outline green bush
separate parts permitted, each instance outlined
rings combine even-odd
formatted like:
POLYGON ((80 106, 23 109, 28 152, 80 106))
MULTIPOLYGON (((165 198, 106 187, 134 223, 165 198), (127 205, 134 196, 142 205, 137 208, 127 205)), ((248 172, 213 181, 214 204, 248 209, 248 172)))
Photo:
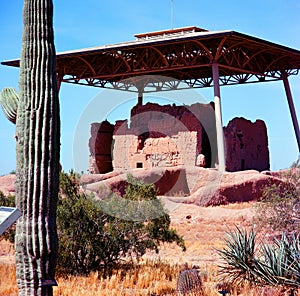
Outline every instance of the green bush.
POLYGON ((58 265, 61 272, 75 274, 86 274, 92 271, 98 270, 102 271, 104 276, 109 275, 112 269, 124 258, 139 258, 149 250, 159 251, 159 246, 163 243, 175 242, 185 251, 185 245, 182 237, 178 235, 175 229, 170 228, 170 216, 164 212, 163 206, 157 197, 154 186, 141 183, 129 176, 125 195, 121 197, 111 194, 102 200, 95 201, 94 197, 84 195, 79 188, 78 175, 73 172, 69 174, 61 173, 61 196, 58 208, 59 251, 58 265))
MULTIPOLYGON (((3 192, 0 191, 0 206, 11 207, 15 207, 15 197, 10 195, 6 196, 5 196, 3 192)), ((5 231, 0 237, 0 241, 4 239, 9 241, 12 243, 14 243, 15 231, 15 224, 13 224, 10 228, 5 231)))
POLYGON ((4 196, 4 193, 0 191, 0 206, 10 207, 14 207, 15 205, 15 197, 11 195, 6 196, 5 194, 4 196))
MULTIPOLYGON (((170 227, 170 217, 164 210, 163 205, 156 195, 154 185, 149 185, 139 182, 128 176, 128 184, 125 194, 122 198, 113 194, 108 195, 105 199, 96 201, 93 196, 86 196, 80 189, 79 179, 80 175, 72 171, 68 174, 61 172, 60 177, 60 196, 57 211, 57 222, 59 241, 58 272, 66 274, 85 274, 97 270, 102 271, 104 276, 109 275, 113 268, 125 258, 140 258, 149 250, 159 251, 159 246, 163 243, 170 243, 174 242, 185 251, 185 246, 183 238, 177 234, 176 230, 170 227)), ((14 196, 7 197, 0 191, 0 206, 14 206, 14 196)), ((15 229, 11 228, 2 235, 0 239, 8 239, 14 243, 15 229)))

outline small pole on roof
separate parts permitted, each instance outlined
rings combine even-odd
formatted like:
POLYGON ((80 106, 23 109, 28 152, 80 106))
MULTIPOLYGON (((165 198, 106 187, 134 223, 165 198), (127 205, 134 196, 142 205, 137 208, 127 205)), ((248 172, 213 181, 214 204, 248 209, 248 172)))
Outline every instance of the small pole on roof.
POLYGON ((174 25, 174 0, 171 0, 171 28, 173 31, 174 25))

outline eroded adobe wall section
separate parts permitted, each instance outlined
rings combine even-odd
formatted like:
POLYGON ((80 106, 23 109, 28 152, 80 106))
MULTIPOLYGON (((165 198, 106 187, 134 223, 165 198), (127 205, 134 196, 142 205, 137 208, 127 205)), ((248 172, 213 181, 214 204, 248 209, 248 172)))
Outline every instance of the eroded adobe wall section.
POLYGON ((90 157, 89 160, 89 172, 93 174, 98 173, 105 173, 109 172, 113 170, 112 163, 111 152, 113 136, 114 126, 107 121, 104 121, 100 123, 93 123, 91 126, 91 136, 89 142, 90 157))
POLYGON ((139 137, 141 146, 146 145, 144 152, 146 153, 152 167, 157 166, 174 166, 179 165, 194 166, 200 154, 206 160, 202 162, 198 162, 202 166, 209 167, 214 166, 216 154, 215 153, 216 149, 215 136, 216 132, 215 127, 214 104, 192 104, 191 106, 161 105, 152 103, 148 103, 144 105, 138 105, 132 108, 131 115, 130 129, 134 131, 139 137), (157 147, 151 153, 150 148, 157 147))
POLYGON ((149 169, 159 167, 172 167, 180 165, 193 166, 195 165, 196 158, 197 132, 179 132, 178 135, 154 138, 147 138, 142 145, 138 136, 130 134, 124 135, 118 134, 114 135, 113 162, 113 167, 115 171, 121 171, 139 168, 149 169))
POLYGON ((269 155, 267 131, 264 121, 260 120, 253 122, 244 118, 233 118, 224 129, 224 134, 226 141, 226 170, 230 172, 254 169, 259 171, 268 170, 270 169, 269 155))
MULTIPOLYGON (((90 151, 90 173, 106 173, 110 171, 125 171, 138 168, 149 169, 157 167, 196 166, 215 168, 217 153, 214 108, 214 104, 194 104, 190 106, 160 105, 152 103, 148 103, 142 106, 138 105, 131 110, 130 122, 123 120, 116 121, 114 126, 106 121, 101 123, 93 123, 91 128, 90 151)), ((226 170, 231 171, 236 171, 248 169, 269 170, 269 156, 266 126, 263 121, 258 120, 254 123, 242 118, 234 118, 224 129, 224 134, 226 141, 226 170)))

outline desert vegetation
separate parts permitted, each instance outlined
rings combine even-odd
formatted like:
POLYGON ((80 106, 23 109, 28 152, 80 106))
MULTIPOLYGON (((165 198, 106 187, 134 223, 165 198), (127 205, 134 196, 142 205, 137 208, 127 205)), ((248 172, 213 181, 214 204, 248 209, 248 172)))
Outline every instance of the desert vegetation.
POLYGON ((282 172, 279 177, 286 181, 280 184, 271 184, 265 188, 261 201, 255 205, 256 211, 255 220, 258 230, 267 234, 294 233, 300 233, 300 158, 297 161, 293 163, 290 169, 282 172))
POLYGON ((296 295, 300 285, 300 181, 299 159, 292 166, 289 170, 281 173, 281 177, 285 182, 267 186, 264 191, 260 202, 255 204, 255 213, 254 220, 257 223, 248 231, 238 226, 228 230, 224 239, 225 247, 218 250, 219 254, 223 260, 223 264, 219 271, 223 278, 224 285, 239 287, 247 283, 251 286, 264 286, 280 288, 282 293, 285 292, 291 295, 296 295), (260 230, 261 238, 258 244, 257 234, 260 230))
POLYGON ((218 251, 225 264, 220 268, 219 272, 223 280, 223 286, 238 288, 247 284, 250 286, 256 286, 281 287, 282 291, 286 291, 291 295, 296 295, 297 290, 300 285, 300 259, 299 236, 294 234, 288 236, 284 232, 279 240, 275 238, 273 243, 269 243, 261 242, 259 246, 256 245, 256 234, 253 228, 248 232, 235 226, 235 230, 228 230, 225 240, 226 247, 218 251))
MULTIPOLYGON (((230 295, 261 295, 283 296, 300 295, 299 288, 300 283, 299 232, 295 205, 299 205, 299 174, 299 170, 295 169, 292 176, 288 170, 284 178, 289 179, 287 190, 274 186, 266 188, 263 198, 259 203, 244 203, 198 209, 197 206, 185 205, 166 216, 161 213, 161 226, 166 236, 155 242, 139 245, 138 234, 142 238, 155 238, 150 220, 137 219, 136 208, 131 209, 136 219, 121 222, 117 213, 109 218, 103 212, 104 205, 112 209, 116 202, 115 196, 110 196, 104 204, 92 201, 92 196, 86 198, 79 190, 78 175, 73 172, 61 175, 61 185, 58 218, 60 236, 66 230, 65 246, 63 240, 57 276, 58 287, 54 287, 54 295, 178 295, 176 290, 178 276, 185 262, 198 265, 201 281, 201 291, 198 295, 216 296, 222 291, 230 291, 230 295), (106 243, 116 250, 117 255, 113 264, 107 264, 105 269, 105 257, 97 247, 99 240, 87 238, 93 235, 93 222, 100 223, 104 218, 105 223, 100 230, 110 225, 103 233, 107 236, 125 234, 121 240, 107 240, 106 243), (270 202, 276 194, 280 203, 280 210, 290 212, 290 201, 283 204, 280 198, 293 199, 293 227, 284 221, 278 229, 269 215, 265 215, 266 228, 262 229, 260 224, 263 220, 262 208, 278 209, 277 200, 270 202), (125 240, 134 224, 139 230, 131 246, 125 240), (76 255, 80 254, 94 263, 88 266, 86 259, 82 261, 82 268, 75 267, 76 255), (73 244, 77 239, 90 253, 85 253, 73 244), (92 248, 96 248, 97 257, 93 257, 92 248), (76 217, 81 217, 84 224, 80 224, 76 217), (73 231, 77 226, 80 230, 77 234, 73 231), (123 242, 129 249, 121 247, 123 242), (115 241, 120 247, 112 246, 115 241), (70 233, 77 236, 69 237, 70 233), (185 247, 187 252, 181 252, 185 247)), ((17 295, 17 290, 14 265, 0 261, 0 295, 17 295)), ((157 200, 153 187, 131 180, 125 197, 128 201, 140 198, 157 200)), ((5 197, 2 193, 1 202, 11 206, 14 197, 5 197)), ((277 215, 282 218, 291 220, 289 215, 277 215)), ((148 204, 149 217, 153 214, 148 204)), ((160 199, 159 207, 164 203, 160 199)))
POLYGON ((99 271, 104 278, 112 275, 112 270, 118 266, 124 259, 138 260, 148 251, 152 250, 158 253, 161 243, 175 243, 185 252, 184 240, 170 225, 170 217, 164 210, 162 203, 156 196, 156 191, 153 184, 148 185, 138 181, 129 176, 125 194, 122 198, 113 194, 108 195, 104 199, 95 201, 92 196, 87 196, 80 191, 79 184, 79 176, 73 172, 69 174, 61 173, 61 196, 58 208, 58 230, 60 241, 58 266, 62 273, 87 275, 92 271, 99 271))
MULTIPOLYGON (((53 288, 54 296, 121 296, 128 296, 137 295, 141 296, 168 295, 177 295, 176 288, 178 274, 181 266, 177 264, 169 264, 165 262, 157 261, 145 261, 127 270, 116 270, 112 276, 105 279, 99 276, 98 272, 92 272, 87 276, 77 276, 57 277, 58 286, 53 288)), ((13 264, 0 264, 0 296, 13 296, 17 295, 15 268, 13 264)), ((288 291, 284 291, 281 287, 267 287, 253 286, 246 284, 238 290, 234 288, 229 295, 238 296, 286 296, 290 295, 288 291)), ((218 291, 225 287, 216 281, 216 277, 219 269, 215 266, 206 267, 203 272, 203 295, 212 296, 217 296, 221 294, 218 291)))

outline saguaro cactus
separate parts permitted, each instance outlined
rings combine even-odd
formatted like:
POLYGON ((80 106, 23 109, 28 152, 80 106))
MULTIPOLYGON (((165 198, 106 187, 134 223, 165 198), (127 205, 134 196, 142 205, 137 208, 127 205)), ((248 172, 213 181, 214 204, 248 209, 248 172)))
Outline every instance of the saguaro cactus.
POLYGON ((53 7, 52 0, 24 0, 23 15, 24 28, 23 29, 22 50, 20 62, 20 78, 19 82, 20 96, 16 126, 17 143, 16 192, 16 205, 22 212, 22 216, 17 223, 15 244, 16 254, 17 280, 20 295, 53 295, 52 286, 44 285, 45 281, 54 279, 57 253, 57 245, 56 212, 59 181, 60 122, 59 117, 59 106, 56 76, 55 52, 53 30, 53 7))
POLYGON ((0 94, 0 103, 2 107, 4 113, 8 119, 10 121, 15 124, 16 123, 17 111, 18 107, 19 97, 17 93, 14 89, 15 88, 4 88, 0 94))

